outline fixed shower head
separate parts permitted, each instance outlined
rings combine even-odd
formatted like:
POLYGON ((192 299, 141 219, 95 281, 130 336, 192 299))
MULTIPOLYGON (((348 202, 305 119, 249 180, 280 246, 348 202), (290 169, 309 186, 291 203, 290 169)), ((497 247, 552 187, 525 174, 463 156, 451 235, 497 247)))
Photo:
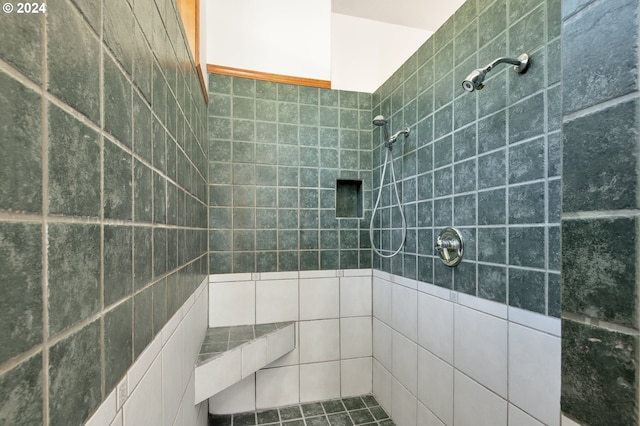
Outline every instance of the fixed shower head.
POLYGON ((387 124, 387 120, 381 115, 377 115, 373 120, 373 124, 377 126, 384 126, 387 124))
POLYGON ((480 90, 484 87, 483 83, 485 76, 488 71, 485 67, 484 69, 477 69, 471 72, 465 79, 462 84, 463 88, 468 92, 472 92, 475 90, 480 90))
POLYGON ((526 53, 521 55, 516 59, 502 57, 495 60, 483 68, 473 70, 465 79, 462 83, 463 89, 468 92, 472 92, 475 90, 481 90, 484 86, 483 82, 487 73, 493 69, 493 67, 501 63, 506 63, 514 65, 514 70, 520 74, 524 74, 527 70, 530 64, 530 58, 526 53))

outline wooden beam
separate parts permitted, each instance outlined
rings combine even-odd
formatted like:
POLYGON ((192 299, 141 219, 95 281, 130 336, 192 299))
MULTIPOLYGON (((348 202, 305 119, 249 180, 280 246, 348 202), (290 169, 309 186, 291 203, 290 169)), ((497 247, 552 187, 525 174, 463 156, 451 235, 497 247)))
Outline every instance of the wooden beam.
POLYGON ((211 64, 207 64, 207 72, 216 74, 253 79, 272 82, 305 86, 331 89, 331 81, 290 76, 243 69, 229 67, 211 64))

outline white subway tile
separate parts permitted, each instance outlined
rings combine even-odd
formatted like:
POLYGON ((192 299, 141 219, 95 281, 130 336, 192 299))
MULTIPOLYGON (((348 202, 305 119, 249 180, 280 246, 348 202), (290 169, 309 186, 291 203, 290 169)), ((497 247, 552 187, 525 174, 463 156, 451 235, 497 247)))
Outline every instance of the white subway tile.
POLYGON ((387 370, 391 371, 392 367, 392 344, 393 332, 392 328, 374 318, 373 323, 373 355, 387 370))
POLYGON ((256 374, 256 409, 284 406, 299 403, 299 366, 283 367, 259 370, 256 374))
POLYGON ((162 392, 162 363, 160 357, 157 357, 141 380, 138 386, 131 394, 124 406, 124 424, 132 426, 136 425, 149 424, 158 425, 162 424, 163 407, 162 392))
POLYGON ((417 291, 402 286, 395 283, 392 288, 392 322, 393 328, 415 342, 417 342, 417 291))
POLYGON ((392 284, 388 281, 375 277, 373 278, 373 315, 380 320, 389 325, 392 325, 392 284))
POLYGON ((364 357, 366 358, 345 359, 341 360, 341 397, 346 397, 363 395, 372 393, 372 357, 364 357))
POLYGON ((331 319, 329 320, 303 321, 299 323, 300 329, 300 363, 303 364, 307 363, 340 360, 340 324, 338 319, 331 319))
POLYGON ((558 318, 547 316, 513 307, 509 307, 508 314, 510 322, 514 322, 527 327, 553 335, 559 337, 561 336, 561 320, 558 318))
POLYGON ((334 361, 332 362, 326 362, 300 365, 300 403, 340 398, 340 361, 334 361))
POLYGON ((256 410, 256 395, 255 374, 253 374, 243 380, 231 386, 212 397, 208 399, 209 412, 213 414, 227 414, 251 411, 256 410))
POLYGON ((417 290, 417 280, 413 279, 410 279, 402 276, 396 275, 391 275, 391 281, 396 284, 415 290, 417 290))
POLYGON ((209 326, 213 327, 255 324, 255 281, 238 281, 236 282, 222 282, 210 284, 209 295, 210 300, 209 307, 209 326))
POLYGON ((454 414, 456 426, 507 426, 507 401, 503 399, 483 386, 468 377, 464 374, 456 370, 454 374, 454 414))
POLYGON ((184 335, 182 326, 179 326, 164 346, 162 354, 162 403, 163 425, 170 426, 177 415, 184 387, 183 385, 184 381, 182 376, 183 372, 182 366, 183 360, 184 335))
POLYGON ((271 368, 298 365, 300 361, 299 355, 300 341, 299 337, 300 323, 296 323, 296 327, 290 327, 293 328, 295 347, 290 351, 284 355, 270 362, 276 354, 273 349, 280 349, 282 344, 281 340, 290 335, 289 327, 276 333, 273 338, 272 342, 268 340, 268 351, 267 360, 270 364, 265 368, 271 368), (272 343, 272 348, 269 347, 269 343, 272 343))
POLYGON ((266 280, 289 280, 293 279, 297 280, 299 273, 296 271, 287 271, 285 272, 264 272, 259 274, 259 280, 265 281, 266 280))
POLYGON ((100 406, 97 410, 92 416, 85 424, 85 426, 109 426, 114 419, 116 415, 116 390, 114 389, 107 397, 100 406))
POLYGON ((346 277, 340 278, 340 317, 369 316, 372 314, 372 282, 371 277, 366 276, 364 277, 346 277))
POLYGON ((298 279, 290 280, 256 281, 256 323, 260 324, 265 323, 289 321, 294 321, 298 320, 298 279))
POLYGON ((364 317, 342 318, 340 322, 341 359, 372 356, 372 318, 369 316, 364 317))
POLYGON ((507 305, 462 293, 458 293, 458 303, 481 312, 498 317, 503 319, 507 319, 508 308, 507 305))
POLYGON ((417 423, 418 426, 446 426, 439 418, 426 407, 422 403, 418 402, 417 423))
POLYGON ((373 272, 373 276, 391 282, 391 274, 388 273, 380 270, 374 269, 373 272))
POLYGON ((337 276, 337 270, 314 270, 312 271, 299 271, 299 279, 318 278, 333 278, 337 276))
MULTIPOLYGON (((508 411, 509 425, 512 426, 546 426, 527 414, 523 411, 511 404, 509 404, 508 411)), ((556 420, 554 424, 559 425, 560 419, 560 414, 558 411, 557 415, 558 419, 556 420)))
POLYGON ((252 280, 252 273, 231 273, 229 274, 213 274, 209 276, 209 282, 212 283, 225 282, 248 281, 252 280))
POLYGON ((507 397, 507 362, 508 358, 507 337, 508 330, 507 321, 459 305, 455 305, 454 353, 455 367, 464 372, 472 378, 505 398, 507 397))
POLYGON ((300 320, 326 319, 339 317, 339 278, 332 278, 301 279, 299 288, 300 296, 300 320))
POLYGON ((454 304, 446 300, 423 293, 418 293, 418 343, 422 346, 451 364, 453 363, 453 338, 454 316, 454 304))
POLYGON ((110 426, 124 426, 123 414, 122 410, 118 411, 115 417, 110 424, 110 426))
POLYGON ((454 368, 450 365, 423 348, 418 348, 418 399, 446 424, 453 424, 453 381, 454 368))
POLYGON ((371 278, 372 276, 372 269, 364 268, 366 269, 345 269, 344 272, 344 277, 367 277, 371 278))
POLYGON ((196 425, 198 417, 200 405, 207 405, 206 403, 202 403, 194 406, 195 396, 195 375, 192 371, 189 381, 182 399, 181 405, 181 409, 183 413, 182 425, 196 425))
POLYGON ((392 416, 392 376, 389 370, 385 369, 386 368, 375 359, 373 361, 373 375, 372 377, 373 393, 376 399, 389 415, 392 416))
POLYGON ((215 359, 214 361, 201 365, 196 368, 195 386, 195 404, 207 399, 230 386, 240 381, 242 377, 242 353, 241 348, 236 348, 215 359))
POLYGON ((243 379, 251 375, 256 371, 263 367, 267 364, 267 338, 263 337, 243 346, 242 347, 242 379, 243 379))
POLYGON ((559 426, 560 411, 561 371, 561 342, 560 338, 511 323, 509 327, 509 400, 514 404, 529 414, 550 426, 559 426))
POLYGON ((394 423, 398 426, 417 426, 417 400, 399 381, 394 378, 392 381, 392 416, 394 423))
POLYGON ((451 290, 438 286, 428 283, 420 282, 419 280, 418 285, 418 290, 424 293, 447 300, 450 300, 451 290))
POLYGON ((296 340, 295 325, 291 323, 291 325, 265 337, 267 341, 266 362, 269 364, 281 357, 285 354, 290 352, 294 349, 296 340))
POLYGON ((393 350, 392 361, 393 365, 392 372, 393 376, 403 384, 413 396, 417 396, 417 381, 418 345, 395 331, 393 333, 392 352, 393 350))

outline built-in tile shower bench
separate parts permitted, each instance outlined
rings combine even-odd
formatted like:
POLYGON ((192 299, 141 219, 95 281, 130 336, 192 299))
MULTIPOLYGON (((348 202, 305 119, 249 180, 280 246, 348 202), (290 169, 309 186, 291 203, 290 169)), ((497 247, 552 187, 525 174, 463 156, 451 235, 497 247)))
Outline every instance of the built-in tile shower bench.
POLYGON ((195 405, 200 403, 247 377, 291 351, 295 348, 295 325, 293 321, 262 324, 216 327, 208 329, 201 347, 195 370, 195 405))

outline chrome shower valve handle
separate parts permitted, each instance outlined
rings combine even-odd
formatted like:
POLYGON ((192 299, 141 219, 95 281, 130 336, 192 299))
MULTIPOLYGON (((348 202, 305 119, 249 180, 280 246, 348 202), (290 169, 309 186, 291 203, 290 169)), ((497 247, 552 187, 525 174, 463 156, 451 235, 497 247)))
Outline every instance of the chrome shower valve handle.
POLYGON ((442 230, 436 241, 435 247, 443 263, 448 266, 453 267, 459 264, 462 259, 464 248, 462 236, 460 232, 455 228, 450 227, 442 230))

